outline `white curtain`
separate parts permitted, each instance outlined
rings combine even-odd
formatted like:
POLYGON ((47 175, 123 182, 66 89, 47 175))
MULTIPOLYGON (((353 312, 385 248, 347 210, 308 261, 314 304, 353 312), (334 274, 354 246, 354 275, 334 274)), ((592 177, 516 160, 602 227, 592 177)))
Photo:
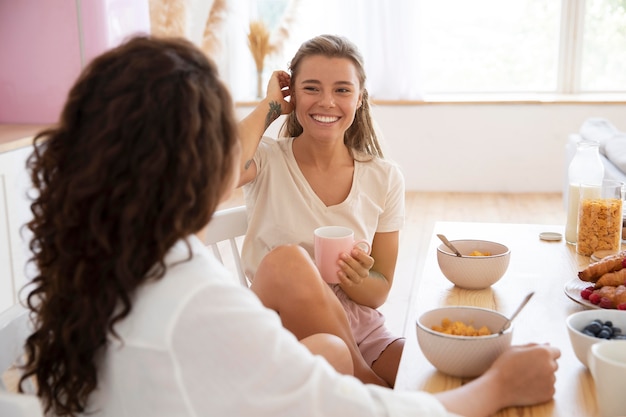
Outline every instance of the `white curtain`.
MULTIPOLYGON (((284 0, 296 2, 296 19, 290 29, 290 34, 279 56, 270 56, 266 61, 265 80, 274 69, 286 69, 289 60, 303 41, 320 34, 329 33, 345 36, 356 44, 364 57, 367 75, 367 86, 371 98, 382 100, 418 100, 422 99, 419 71, 418 30, 417 26, 419 1, 411 0, 284 0)), ((230 0, 224 53, 219 62, 223 77, 229 86, 236 101, 254 100, 256 91, 256 69, 247 45, 248 23, 252 20, 260 18, 257 0, 230 0)))
POLYGON ((417 25, 418 1, 412 0, 344 0, 340 1, 326 0, 306 0, 307 5, 312 5, 311 10, 307 10, 307 21, 303 24, 310 27, 309 38, 323 32, 344 35, 355 43, 364 56, 368 80, 367 87, 372 98, 383 100, 417 100, 421 98, 418 55, 418 30, 417 25), (314 16, 314 9, 318 15, 314 16))

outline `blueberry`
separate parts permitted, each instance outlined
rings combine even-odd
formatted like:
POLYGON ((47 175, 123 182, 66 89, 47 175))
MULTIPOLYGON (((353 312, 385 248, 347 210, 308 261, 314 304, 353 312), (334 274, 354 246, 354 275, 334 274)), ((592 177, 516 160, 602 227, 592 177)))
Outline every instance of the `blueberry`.
POLYGON ((583 328, 582 333, 589 336, 594 337, 606 339, 626 339, 626 335, 622 333, 622 329, 618 327, 614 327, 611 320, 603 321, 599 319, 593 319, 588 325, 583 328))
POLYGON ((602 328, 602 325, 596 321, 593 321, 582 330, 586 330, 594 334, 595 335, 597 335, 602 328))

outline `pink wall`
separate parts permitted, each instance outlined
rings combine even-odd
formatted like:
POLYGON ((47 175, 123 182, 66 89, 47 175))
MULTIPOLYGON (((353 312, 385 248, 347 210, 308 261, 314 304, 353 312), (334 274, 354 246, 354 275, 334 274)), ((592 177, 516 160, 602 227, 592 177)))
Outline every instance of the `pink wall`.
POLYGON ((56 122, 69 89, 86 62, 103 51, 116 45, 127 36, 136 32, 150 33, 148 0, 1 0, 0 1, 0 123, 28 123, 43 124, 56 122))

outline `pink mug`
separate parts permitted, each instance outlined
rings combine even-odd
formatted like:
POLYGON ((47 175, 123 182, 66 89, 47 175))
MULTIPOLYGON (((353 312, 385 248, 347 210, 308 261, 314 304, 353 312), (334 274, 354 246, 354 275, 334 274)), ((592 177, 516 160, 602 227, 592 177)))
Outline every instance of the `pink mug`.
POLYGON ((350 253, 353 247, 358 246, 362 249, 369 255, 371 251, 371 245, 365 240, 354 241, 354 233, 350 228, 339 226, 325 226, 315 229, 314 234, 314 252, 315 262, 320 272, 323 279, 328 283, 340 283, 338 273, 340 269, 338 262, 341 253, 350 253))

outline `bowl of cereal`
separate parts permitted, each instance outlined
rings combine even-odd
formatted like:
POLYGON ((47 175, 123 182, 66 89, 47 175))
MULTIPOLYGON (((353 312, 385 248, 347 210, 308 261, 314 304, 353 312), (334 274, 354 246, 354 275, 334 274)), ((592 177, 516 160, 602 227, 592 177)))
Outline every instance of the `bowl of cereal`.
POLYGON ((416 321, 416 331, 418 344, 426 359, 440 372, 457 377, 477 377, 487 370, 499 355, 511 346, 513 330, 512 325, 502 333, 498 333, 508 318, 496 311, 477 307, 463 306, 452 306, 433 309, 422 314, 416 321))
POLYGON ((617 340, 626 339, 626 311, 611 309, 594 309, 580 311, 569 315, 566 320, 566 324, 571 344, 575 354, 578 359, 584 366, 588 367, 588 356, 591 346, 598 342, 608 340, 617 340))
POLYGON ((484 240, 463 239, 465 240, 451 240, 452 245, 461 253, 460 257, 444 244, 437 246, 437 260, 441 271, 448 280, 460 288, 471 289, 481 289, 488 288, 502 278, 508 268, 510 260, 510 250, 505 244, 484 240))

